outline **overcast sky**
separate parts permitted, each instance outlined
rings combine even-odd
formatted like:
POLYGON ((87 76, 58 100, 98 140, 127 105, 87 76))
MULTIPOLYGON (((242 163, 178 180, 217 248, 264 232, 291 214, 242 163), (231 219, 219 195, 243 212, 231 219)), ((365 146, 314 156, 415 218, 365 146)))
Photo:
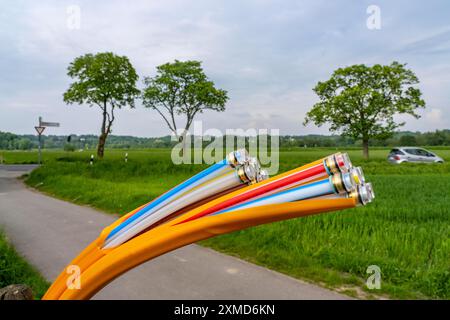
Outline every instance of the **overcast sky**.
MULTIPOLYGON (((206 112, 199 117, 204 127, 224 130, 228 128, 278 128, 282 134, 328 133, 327 129, 313 126, 303 127, 302 122, 305 114, 317 99, 311 90, 318 81, 327 79, 335 68, 360 63, 371 64, 378 63, 387 64, 395 60, 407 64, 417 74, 427 107, 419 121, 407 116, 405 129, 422 131, 450 128, 450 1, 444 1, 280 1, 134 1, 1 1, 0 16, 0 130, 18 133, 33 133, 39 114, 47 121, 59 121, 62 127, 47 129, 48 134, 74 134, 99 133, 101 117, 97 107, 65 105, 61 96, 70 83, 66 68, 75 57, 90 52, 112 51, 118 54, 128 56, 140 75, 139 86, 142 87, 142 76, 155 75, 155 66, 169 61, 194 59, 202 61, 205 72, 219 87, 228 91, 230 99, 224 113, 206 112), (369 16, 366 9, 371 5, 379 6, 381 15, 381 29, 369 29, 366 22, 369 16), (73 18, 77 8, 81 9, 79 28, 73 18)), ((121 110, 113 127, 113 135, 159 136, 169 134, 168 130, 155 111, 144 109, 139 102, 135 110, 121 110)))

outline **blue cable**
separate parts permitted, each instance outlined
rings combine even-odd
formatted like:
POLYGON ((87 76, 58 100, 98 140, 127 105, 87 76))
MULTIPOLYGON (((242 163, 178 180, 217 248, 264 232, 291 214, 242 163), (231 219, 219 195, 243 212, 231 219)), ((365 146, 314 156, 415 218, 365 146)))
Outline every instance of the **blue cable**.
POLYGON ((299 186, 299 187, 286 190, 277 193, 264 197, 256 199, 251 201, 236 205, 218 212, 213 214, 214 215, 225 213, 227 212, 236 210, 243 206, 245 206, 264 200, 268 199, 288 193, 296 191, 314 186, 322 184, 329 183, 329 179, 323 179, 325 180, 321 180, 305 185, 299 186))
POLYGON ((116 234, 125 227, 131 223, 139 218, 151 209, 182 191, 184 189, 191 184, 201 179, 215 171, 220 169, 229 163, 224 159, 197 174, 178 185, 161 196, 154 201, 150 203, 145 207, 140 210, 112 230, 106 239, 110 238, 116 234))

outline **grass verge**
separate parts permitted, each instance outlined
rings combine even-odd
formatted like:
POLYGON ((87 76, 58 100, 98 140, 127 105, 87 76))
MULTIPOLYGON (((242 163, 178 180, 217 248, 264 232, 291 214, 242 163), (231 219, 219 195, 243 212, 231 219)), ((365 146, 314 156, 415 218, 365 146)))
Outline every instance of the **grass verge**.
POLYGON ((0 233, 0 289, 11 284, 23 284, 27 285, 32 289, 34 297, 37 299, 41 298, 49 287, 49 283, 45 280, 35 268, 26 262, 24 258, 19 255, 7 240, 4 234, 0 233))
MULTIPOLYGON (((398 166, 389 164, 385 159, 388 150, 378 149, 372 152, 370 161, 363 161, 358 150, 348 150, 355 165, 362 165, 369 180, 373 182, 376 198, 370 206, 328 214, 274 223, 236 232, 207 240, 201 244, 299 278, 310 280, 352 295, 367 297, 387 296, 394 298, 450 298, 450 193, 450 150, 438 150, 438 154, 446 160, 446 164, 410 164, 398 166), (379 266, 382 273, 381 290, 368 290, 365 285, 366 271, 371 264, 379 266)), ((30 175, 26 183, 50 194, 81 204, 88 204, 106 211, 124 214, 201 170, 204 166, 185 165, 177 166, 170 161, 170 150, 157 149, 149 151, 129 150, 129 161, 124 163, 121 150, 108 151, 104 160, 89 166, 86 154, 81 153, 49 155, 45 164, 30 175)), ((280 151, 280 172, 314 160, 336 151, 336 149, 317 149, 280 151)))

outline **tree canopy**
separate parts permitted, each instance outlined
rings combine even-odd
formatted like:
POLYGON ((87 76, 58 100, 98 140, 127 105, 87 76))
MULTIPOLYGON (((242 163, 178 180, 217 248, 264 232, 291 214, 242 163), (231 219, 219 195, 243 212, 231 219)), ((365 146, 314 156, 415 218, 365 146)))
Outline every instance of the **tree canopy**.
POLYGON ((408 114, 418 119, 417 109, 425 107, 425 102, 421 97, 421 92, 415 86, 419 81, 414 72, 406 68, 404 64, 394 62, 389 65, 381 65, 377 64, 371 67, 362 64, 336 69, 328 81, 320 82, 313 89, 320 99, 307 114, 304 124, 311 122, 319 126, 326 123, 330 125, 330 131, 339 132, 354 139, 360 139, 363 143, 364 156, 368 159, 368 149, 369 139, 385 139, 391 136, 397 128, 403 126, 405 122, 397 122, 393 117, 398 114, 408 114))
POLYGON ((111 130, 112 125, 115 119, 114 109, 126 106, 133 108, 135 99, 140 93, 136 86, 138 76, 134 68, 126 56, 119 56, 109 52, 104 53, 88 54, 75 58, 68 68, 68 76, 75 80, 70 86, 63 96, 64 100, 67 104, 86 104, 90 106, 99 106, 102 112, 102 123, 97 152, 99 158, 103 157, 105 141, 111 130))
POLYGON ((186 134, 190 127, 194 118, 197 114, 202 113, 206 110, 211 110, 221 112, 225 110, 225 105, 228 98, 226 90, 217 89, 212 81, 210 81, 204 72, 199 61, 180 61, 176 60, 172 63, 168 63, 158 66, 156 76, 152 77, 147 77, 144 79, 145 87, 143 94, 143 103, 145 107, 156 110, 164 120, 171 131, 179 138, 186 134), (185 115, 185 123, 181 128, 177 125, 175 115, 185 115))

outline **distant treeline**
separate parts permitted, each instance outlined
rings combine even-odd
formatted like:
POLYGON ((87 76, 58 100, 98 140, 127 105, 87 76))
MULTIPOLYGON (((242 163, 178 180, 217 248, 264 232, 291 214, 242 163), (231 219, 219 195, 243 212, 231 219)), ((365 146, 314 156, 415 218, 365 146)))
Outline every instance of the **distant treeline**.
MULTIPOLYGON (((385 140, 370 140, 370 146, 450 146, 450 130, 435 130, 437 131, 424 133, 418 132, 401 132, 395 133, 392 137, 385 140)), ((280 147, 329 147, 352 146, 356 147, 361 145, 361 141, 337 135, 306 135, 304 136, 280 136, 280 147)), ((98 136, 94 135, 73 135, 67 136, 47 135, 43 135, 42 140, 43 148, 50 149, 64 149, 70 151, 80 149, 92 149, 96 148, 98 141, 98 136)), ((164 148, 171 147, 177 143, 172 141, 170 136, 151 138, 147 138, 128 136, 118 136, 112 135, 107 139, 106 148, 119 148, 123 149, 132 148, 164 148)), ((13 150, 25 150, 36 149, 38 146, 38 139, 36 135, 19 135, 0 131, 0 149, 13 150)), ((204 142, 205 146, 211 142, 204 142)))

